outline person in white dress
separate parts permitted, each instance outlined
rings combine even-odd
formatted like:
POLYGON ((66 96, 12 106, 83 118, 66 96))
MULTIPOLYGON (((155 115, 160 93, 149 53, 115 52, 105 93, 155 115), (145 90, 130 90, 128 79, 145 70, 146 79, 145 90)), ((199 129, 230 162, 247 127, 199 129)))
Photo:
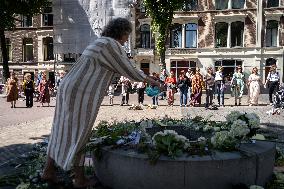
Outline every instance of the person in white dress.
POLYGON ((74 173, 74 188, 94 186, 98 183, 96 178, 88 179, 84 174, 84 148, 89 139, 95 121, 101 104, 104 98, 106 92, 116 72, 134 81, 145 81, 160 84, 137 69, 134 66, 127 56, 125 51, 122 46, 128 39, 132 31, 132 25, 127 19, 121 18, 117 18, 110 21, 103 30, 102 36, 89 45, 84 51, 72 68, 61 82, 58 91, 58 95, 56 101, 56 105, 51 134, 49 139, 49 143, 47 151, 47 160, 42 179, 55 183, 59 182, 56 176, 56 165, 65 170, 69 170, 73 169, 74 173))
POLYGON ((258 105, 258 100, 260 93, 260 88, 261 78, 258 74, 258 70, 255 66, 252 70, 252 72, 248 79, 249 93, 249 106, 258 105))

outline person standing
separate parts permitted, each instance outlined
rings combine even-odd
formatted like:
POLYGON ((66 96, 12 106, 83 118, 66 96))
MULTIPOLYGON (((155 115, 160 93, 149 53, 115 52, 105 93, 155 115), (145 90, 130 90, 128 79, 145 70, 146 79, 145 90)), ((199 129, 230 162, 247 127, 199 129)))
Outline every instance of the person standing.
POLYGON ((182 70, 178 80, 177 85, 180 91, 180 107, 188 105, 187 104, 187 99, 188 91, 189 83, 189 79, 185 74, 184 70, 182 70))
POLYGON ((45 74, 43 74, 42 77, 41 81, 39 85, 38 90, 40 94, 40 99, 41 105, 43 108, 45 102, 46 103, 47 103, 49 107, 50 105, 50 84, 49 79, 48 81, 45 74))
POLYGON ((84 150, 87 142, 92 132, 91 132, 106 91, 116 72, 135 81, 157 82, 135 68, 132 63, 128 58, 125 51, 122 46, 129 38, 132 30, 132 25, 126 18, 114 18, 103 28, 102 36, 89 45, 84 51, 60 85, 57 98, 55 111, 49 143, 47 151, 47 160, 45 168, 43 172, 42 178, 49 181, 58 182, 56 175, 56 165, 66 170, 73 170, 75 174, 73 182, 74 187, 79 188, 86 188, 91 186, 95 186, 99 181, 95 178, 87 178, 84 174, 84 150))
POLYGON ((33 99, 34 87, 34 83, 31 79, 31 75, 32 74, 28 73, 25 75, 26 81, 24 85, 24 91, 26 98, 26 107, 29 108, 29 107, 33 107, 33 99))
POLYGON ((16 108, 16 102, 18 99, 18 91, 19 93, 18 84, 18 78, 16 76, 15 72, 12 72, 10 78, 8 78, 7 82, 7 86, 6 90, 7 94, 7 102, 11 102, 11 108, 16 108))
POLYGON ((207 109, 212 105, 214 92, 215 84, 215 76, 214 76, 212 67, 208 67, 207 69, 207 73, 204 79, 205 79, 206 96, 206 101, 205 108, 207 109))
POLYGON ((138 104, 143 105, 144 101, 144 93, 146 86, 144 82, 135 82, 134 85, 136 85, 138 97, 138 104))
POLYGON ((189 103, 193 106, 194 106, 198 103, 200 107, 201 103, 202 89, 203 77, 200 73, 200 68, 197 67, 196 70, 196 72, 192 79, 192 96, 191 103, 189 103))
POLYGON ((223 67, 221 65, 219 68, 218 66, 218 70, 215 74, 215 87, 217 95, 218 100, 218 104, 219 106, 223 106, 224 108, 224 99, 225 83, 223 71, 223 67))
MULTIPOLYGON (((152 96, 152 104, 158 106, 158 98, 159 94, 152 96)), ((159 77, 157 73, 155 72, 152 73, 152 78, 158 81, 159 81, 159 77)), ((154 83, 150 83, 150 87, 155 90, 154 88, 157 87, 159 87, 154 83)))
POLYGON ((235 98, 235 105, 239 105, 240 107, 241 103, 241 99, 242 97, 245 84, 245 76, 242 71, 242 67, 239 65, 237 68, 236 72, 234 73, 231 81, 231 85, 233 89, 233 93, 235 98))
POLYGON ((267 76, 266 81, 264 86, 268 86, 269 90, 269 101, 271 106, 273 103, 273 101, 272 96, 275 91, 278 91, 279 87, 280 79, 279 73, 276 70, 276 66, 271 66, 270 71, 267 76))
POLYGON ((114 94, 114 90, 115 92, 116 88, 115 84, 110 84, 108 90, 109 102, 111 106, 113 106, 114 94))
POLYGON ((258 74, 258 70, 255 66, 252 70, 252 72, 248 79, 249 93, 249 106, 258 105, 258 100, 260 93, 260 86, 261 78, 258 74))
POLYGON ((129 104, 129 94, 131 87, 132 87, 129 79, 123 76, 121 76, 120 81, 122 89, 121 93, 122 97, 121 106, 126 105, 124 104, 129 105, 128 102, 129 104))
MULTIPOLYGON (((160 81, 164 83, 165 83, 166 77, 167 79, 166 69, 163 69, 160 75, 160 81)), ((162 99, 166 98, 166 91, 162 91, 159 96, 161 96, 161 99, 159 100, 164 100, 162 99)))
POLYGON ((193 68, 189 68, 186 74, 186 75, 189 80, 188 94, 189 104, 191 100, 192 95, 191 97, 192 93, 192 79, 194 75, 194 71, 193 68))
POLYGON ((174 95, 176 91, 176 79, 174 75, 174 73, 172 70, 170 73, 170 76, 166 78, 165 83, 167 86, 167 94, 168 106, 173 106, 174 100, 174 95))

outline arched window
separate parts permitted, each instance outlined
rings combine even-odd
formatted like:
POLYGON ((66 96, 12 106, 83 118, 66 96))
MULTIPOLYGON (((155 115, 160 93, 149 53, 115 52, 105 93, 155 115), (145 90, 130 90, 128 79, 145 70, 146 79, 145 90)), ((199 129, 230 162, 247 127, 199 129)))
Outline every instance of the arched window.
POLYGON ((238 22, 233 22, 231 25, 231 47, 237 47, 235 46, 243 47, 243 42, 244 28, 244 24, 243 22, 237 21, 238 22))
POLYGON ((278 21, 272 20, 267 22, 266 33, 266 46, 269 47, 276 47, 278 43, 277 44, 278 34, 278 21))
POLYGON ((142 24, 144 25, 141 25, 140 29, 141 35, 141 47, 144 48, 150 48, 150 25, 146 24, 142 24))
POLYGON ((185 25, 186 33, 185 37, 186 41, 185 46, 187 48, 196 48, 197 46, 197 24, 189 23, 185 25))
POLYGON ((216 23, 215 28, 215 46, 218 47, 227 47, 227 43, 228 27, 228 23, 222 22, 218 22, 220 23, 216 23))
POLYGON ((182 46, 182 25, 180 24, 174 24, 171 30, 171 42, 170 46, 173 48, 181 48, 182 46))

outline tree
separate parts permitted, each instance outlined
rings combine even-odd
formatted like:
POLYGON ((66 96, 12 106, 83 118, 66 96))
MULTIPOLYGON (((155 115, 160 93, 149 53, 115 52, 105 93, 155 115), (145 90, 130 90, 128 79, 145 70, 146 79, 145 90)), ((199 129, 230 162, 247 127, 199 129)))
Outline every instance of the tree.
POLYGON ((152 18, 152 30, 156 33, 158 34, 156 38, 156 48, 158 53, 160 57, 160 62, 162 66, 164 69, 166 68, 165 61, 166 44, 169 32, 169 29, 172 23, 173 16, 175 11, 183 8, 184 5, 186 0, 144 0, 144 6, 145 4, 147 14, 152 18))
POLYGON ((9 77, 8 55, 6 44, 5 31, 8 30, 13 30, 15 27, 15 21, 19 20, 17 19, 17 15, 32 16, 41 13, 42 9, 43 8, 51 4, 49 0, 0 0, 0 16, 1 20, 0 25, 0 36, 1 50, 3 61, 3 79, 6 81, 9 77))

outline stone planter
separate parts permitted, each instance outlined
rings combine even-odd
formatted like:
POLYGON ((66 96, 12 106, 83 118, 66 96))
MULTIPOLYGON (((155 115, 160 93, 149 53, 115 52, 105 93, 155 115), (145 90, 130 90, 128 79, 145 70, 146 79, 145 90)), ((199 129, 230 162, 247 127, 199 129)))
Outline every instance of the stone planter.
POLYGON ((138 154, 135 150, 113 149, 105 146, 102 150, 103 156, 101 160, 94 159, 95 171, 102 184, 113 189, 230 189, 233 185, 241 183, 252 185, 254 184, 263 186, 268 181, 272 174, 274 165, 275 143, 258 141, 254 144, 241 144, 240 151, 232 152, 214 152, 209 156, 189 156, 186 154, 174 160, 167 157, 162 156, 155 165, 150 164, 147 154, 138 154))

